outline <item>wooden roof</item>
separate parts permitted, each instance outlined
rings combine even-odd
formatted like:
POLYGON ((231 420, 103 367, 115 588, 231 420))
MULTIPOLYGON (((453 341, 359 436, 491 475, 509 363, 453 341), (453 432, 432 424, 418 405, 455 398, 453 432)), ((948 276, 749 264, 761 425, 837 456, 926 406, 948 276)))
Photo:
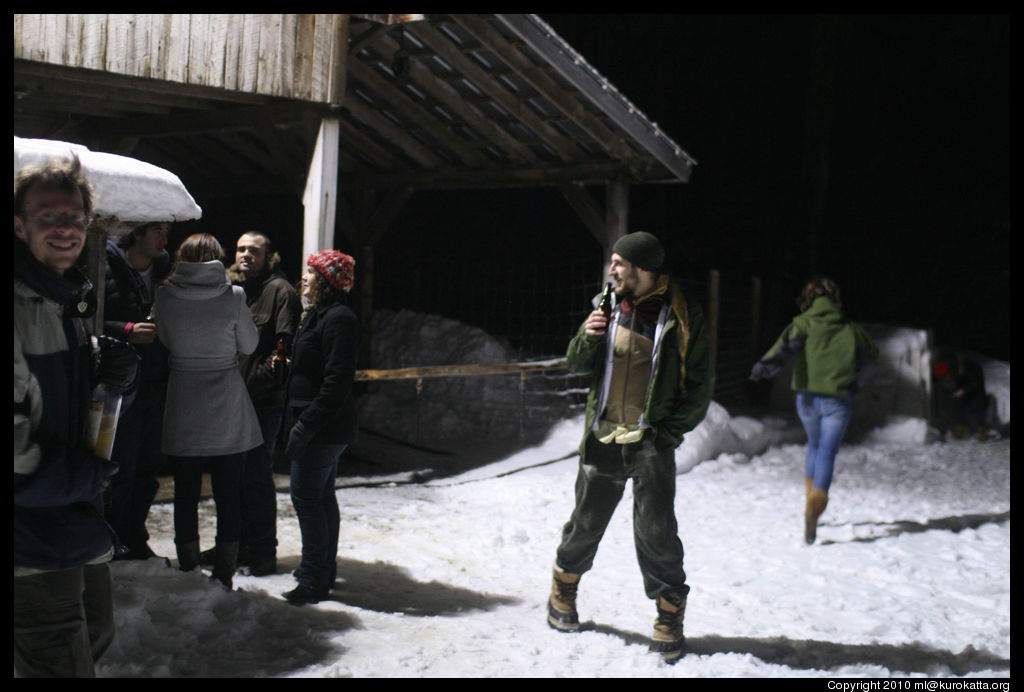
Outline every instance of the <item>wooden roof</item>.
POLYGON ((320 117, 339 117, 341 130, 340 175, 342 189, 435 189, 606 182, 679 182, 687 180, 696 162, 534 14, 453 14, 428 16, 420 22, 382 23, 352 17, 348 25, 344 99, 337 104, 125 75, 17 57, 14 64, 14 133, 20 136, 65 139, 103 150, 132 155, 177 172, 197 196, 302 191, 320 117))

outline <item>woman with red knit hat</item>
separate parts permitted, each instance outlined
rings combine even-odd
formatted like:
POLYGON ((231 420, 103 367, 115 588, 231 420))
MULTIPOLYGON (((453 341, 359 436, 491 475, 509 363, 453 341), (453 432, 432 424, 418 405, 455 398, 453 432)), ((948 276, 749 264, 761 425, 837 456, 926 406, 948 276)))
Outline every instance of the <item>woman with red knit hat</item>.
POLYGON ((331 249, 310 255, 301 283, 303 314, 293 344, 293 354, 287 388, 286 455, 291 461, 291 497, 299 523, 302 540, 302 559, 295 575, 299 586, 283 595, 292 604, 316 603, 327 598, 335 580, 340 515, 335 492, 335 479, 340 455, 353 440, 357 427, 353 393, 359 341, 357 316, 345 303, 354 283, 354 259, 344 253, 331 249))

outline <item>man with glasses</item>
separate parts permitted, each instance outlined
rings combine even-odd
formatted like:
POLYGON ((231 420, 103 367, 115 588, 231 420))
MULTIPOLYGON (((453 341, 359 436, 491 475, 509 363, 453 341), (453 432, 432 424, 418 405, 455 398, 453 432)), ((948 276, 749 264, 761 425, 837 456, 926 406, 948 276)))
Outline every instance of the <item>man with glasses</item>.
POLYGON ((18 677, 94 677, 94 664, 114 639, 114 625, 109 562, 115 548, 103 514, 102 494, 117 466, 88 451, 86 433, 91 394, 97 381, 122 390, 134 383, 137 357, 127 344, 104 339, 104 345, 94 347, 86 320, 96 308, 90 283, 75 265, 84 247, 92 206, 92 190, 77 159, 21 169, 15 177, 14 210, 14 477, 14 668, 18 677))

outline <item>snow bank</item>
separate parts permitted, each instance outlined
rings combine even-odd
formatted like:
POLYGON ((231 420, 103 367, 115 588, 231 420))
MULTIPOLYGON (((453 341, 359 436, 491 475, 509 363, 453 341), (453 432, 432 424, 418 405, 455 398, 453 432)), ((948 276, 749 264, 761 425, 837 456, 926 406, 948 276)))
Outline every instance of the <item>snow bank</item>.
MULTIPOLYGON (((418 389, 416 380, 383 381, 371 384, 359 403, 360 425, 371 430, 400 437, 414 435, 421 440, 443 440, 471 436, 486 438, 508 439, 523 435, 529 439, 540 437, 562 416, 564 401, 554 403, 554 410, 536 404, 534 393, 546 385, 543 377, 530 375, 525 382, 512 375, 423 378, 418 389), (527 385, 532 393, 527 402, 527 385)), ((516 353, 508 343, 477 328, 437 315, 407 311, 380 310, 374 313, 371 352, 372 368, 393 369, 417 366, 508 363, 516 361, 516 353)))
POLYGON ((676 452, 677 474, 686 473, 699 463, 725 454, 749 457, 762 453, 769 447, 787 443, 798 443, 804 441, 805 437, 802 428, 791 419, 770 416, 759 420, 742 416, 732 418, 726 409, 713 400, 702 423, 687 435, 676 452))
POLYGON ((42 163, 52 158, 66 158, 77 154, 96 195, 95 212, 109 233, 117 235, 140 223, 184 221, 201 218, 201 210, 178 177, 167 170, 133 158, 91 150, 81 145, 57 141, 14 137, 14 174, 25 166, 42 163))

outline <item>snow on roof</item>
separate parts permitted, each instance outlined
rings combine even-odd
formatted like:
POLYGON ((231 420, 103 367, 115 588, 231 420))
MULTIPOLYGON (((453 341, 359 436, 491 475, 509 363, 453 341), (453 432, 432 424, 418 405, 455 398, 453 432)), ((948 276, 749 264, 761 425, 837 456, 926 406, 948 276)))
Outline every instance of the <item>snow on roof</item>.
POLYGON ((25 166, 42 163, 51 158, 66 158, 77 154, 96 195, 95 214, 111 232, 124 231, 140 223, 184 221, 201 218, 202 211, 176 174, 156 166, 133 158, 102 152, 95 152, 82 145, 52 140, 19 138, 14 136, 14 175, 25 166))

